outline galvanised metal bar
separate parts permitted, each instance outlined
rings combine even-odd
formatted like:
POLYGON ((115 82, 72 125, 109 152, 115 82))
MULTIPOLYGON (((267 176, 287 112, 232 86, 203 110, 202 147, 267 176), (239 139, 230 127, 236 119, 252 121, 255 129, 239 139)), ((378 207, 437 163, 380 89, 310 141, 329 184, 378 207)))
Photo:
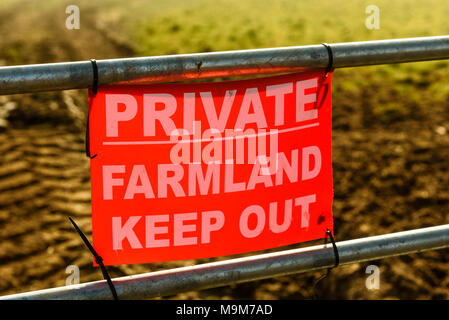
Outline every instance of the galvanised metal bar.
MULTIPOLYGON (((328 52, 323 45, 304 46, 206 53, 160 56, 137 58, 98 60, 99 85, 111 84, 168 82, 207 78, 279 73, 298 71, 310 68, 325 68, 328 64, 328 52)), ((334 58, 334 67, 338 68, 419 61, 449 59, 449 36, 428 37, 330 44, 334 58)), ((0 94, 11 94, 58 90, 87 88, 92 85, 93 74, 91 61, 74 62, 0 67, 0 94)))
MULTIPOLYGON (((112 279, 120 299, 143 299, 171 295, 182 292, 199 290, 272 277, 306 272, 330 267, 334 265, 334 254, 332 246, 328 244, 259 255, 162 271, 112 279)), ((340 265, 349 264, 418 252, 449 247, 449 224, 433 227, 413 230, 341 242, 337 243, 340 259, 340 265)), ((112 295, 105 280, 12 295, 0 297, 0 299, 111 299, 112 295)))

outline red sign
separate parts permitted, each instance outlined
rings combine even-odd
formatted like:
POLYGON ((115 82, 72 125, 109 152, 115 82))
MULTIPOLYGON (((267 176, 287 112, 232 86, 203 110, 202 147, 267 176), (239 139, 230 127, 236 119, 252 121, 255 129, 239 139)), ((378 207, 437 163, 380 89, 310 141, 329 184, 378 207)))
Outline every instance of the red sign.
POLYGON ((90 152, 97 155, 91 161, 93 244, 106 265, 157 262, 222 256, 271 248, 325 237, 326 228, 333 229, 332 211, 331 112, 331 73, 326 77, 321 69, 312 72, 238 81, 184 84, 166 84, 100 87, 94 98, 90 92, 90 152))

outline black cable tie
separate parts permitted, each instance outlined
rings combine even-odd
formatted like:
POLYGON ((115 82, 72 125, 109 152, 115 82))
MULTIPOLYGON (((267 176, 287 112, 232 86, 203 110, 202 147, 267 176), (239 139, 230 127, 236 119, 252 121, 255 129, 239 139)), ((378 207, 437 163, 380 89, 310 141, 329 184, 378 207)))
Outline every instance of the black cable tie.
POLYGON ((326 273, 317 280, 315 282, 313 286, 313 298, 316 299, 315 289, 317 284, 328 276, 333 268, 335 268, 339 265, 340 259, 338 249, 336 245, 335 240, 331 232, 327 227, 326 232, 325 242, 324 245, 328 244, 327 243, 327 237, 329 236, 330 239, 333 246, 335 261, 335 263, 333 267, 328 268, 326 273))
POLYGON ((335 265, 331 268, 330 269, 338 267, 340 261, 338 249, 335 242, 334 238, 331 231, 328 229, 326 229, 326 234, 328 235, 331 240, 333 246, 335 259, 335 265))
POLYGON ((327 50, 328 54, 328 65, 326 69, 325 75, 327 78, 328 73, 332 71, 333 69, 333 62, 334 64, 333 54, 332 50, 329 44, 325 43, 322 43, 323 47, 324 45, 327 50))
POLYGON ((91 159, 95 158, 98 155, 96 154, 92 156, 91 157, 90 148, 90 122, 89 118, 90 110, 88 110, 87 116, 86 133, 85 142, 85 146, 86 156, 91 159))
POLYGON ((98 89, 98 69, 97 64, 95 59, 92 59, 90 60, 92 65, 93 71, 93 80, 92 91, 96 96, 98 89))
POLYGON ((106 280, 113 296, 114 300, 119 300, 114 286, 108 272, 107 271, 105 266, 104 265, 102 257, 98 255, 98 254, 88 240, 84 234, 81 230, 77 225, 73 219, 69 216, 68 218, 89 250, 93 255, 96 263, 100 266, 104 279, 106 280))
MULTIPOLYGON (((89 122, 90 106, 89 109, 87 113, 87 118, 86 133, 85 144, 86 156, 91 159, 95 158, 98 155, 96 154, 92 156, 91 157, 90 148, 90 125, 89 127, 90 120, 89 122)), ((93 72, 93 80, 92 89, 93 97, 95 97, 98 91, 98 69, 97 64, 95 59, 91 59, 90 61, 91 61, 93 72)))

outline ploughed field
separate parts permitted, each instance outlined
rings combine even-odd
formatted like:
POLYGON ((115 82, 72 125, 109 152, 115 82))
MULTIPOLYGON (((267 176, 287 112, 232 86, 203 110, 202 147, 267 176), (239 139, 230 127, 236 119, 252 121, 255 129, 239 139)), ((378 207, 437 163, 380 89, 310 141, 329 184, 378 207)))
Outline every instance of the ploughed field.
MULTIPOLYGON (((397 66, 357 68, 335 71, 333 78, 333 148, 334 201, 333 208, 336 240, 346 240, 449 223, 449 108, 448 63, 433 62, 397 66)), ((68 215, 73 217, 91 239, 90 172, 89 162, 84 153, 84 142, 87 101, 87 90, 8 96, 0 96, 0 295, 9 294, 66 285, 66 266, 75 265, 80 268, 80 282, 87 282, 102 279, 101 270, 92 266, 92 258, 68 220, 68 215)), ((104 27, 114 19, 111 11, 102 15, 100 8, 93 6, 83 14, 82 27, 77 34, 65 29, 65 4, 53 1, 38 10, 29 1, 8 1, 0 7, 0 63, 6 65, 133 56, 156 53, 151 37, 141 48, 115 29, 104 27)), ((327 299, 449 299, 448 249, 338 267, 317 285, 315 291, 317 297, 327 299), (371 291, 365 287, 366 269, 371 263, 380 267, 380 289, 371 291)), ((312 299, 313 285, 324 271, 276 278, 196 292, 189 292, 168 298, 206 299, 312 299)), ((108 267, 112 277, 122 276, 219 260, 224 257, 198 260, 108 267)), ((167 25, 167 31, 152 30, 149 25, 142 30, 157 37, 172 39, 180 31, 186 37, 194 31, 182 29, 182 20, 175 29, 176 16, 165 15, 159 19, 167 25)), ((281 43, 257 43, 257 39, 244 44, 250 48, 293 44, 286 40, 281 43)), ((195 37, 184 46, 206 52, 208 44, 194 43, 195 37)), ((222 42, 216 48, 211 44, 210 50, 237 48, 222 42)), ((344 39, 327 37, 325 42, 350 41, 344 39)))

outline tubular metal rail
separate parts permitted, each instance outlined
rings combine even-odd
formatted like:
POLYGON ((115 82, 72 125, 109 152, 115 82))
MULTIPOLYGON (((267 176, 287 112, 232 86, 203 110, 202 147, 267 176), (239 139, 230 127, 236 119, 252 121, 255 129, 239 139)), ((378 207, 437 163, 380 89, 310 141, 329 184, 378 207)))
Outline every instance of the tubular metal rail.
MULTIPOLYGON (((120 59, 98 60, 98 85, 112 84, 168 82, 195 79, 289 72, 303 70, 309 68, 325 68, 328 64, 328 52, 325 46, 321 45, 304 46, 264 49, 206 53, 120 59)), ((449 59, 449 36, 430 37, 331 44, 333 56, 333 66, 337 68, 431 60, 449 59)), ((0 67, 0 94, 11 94, 58 90, 87 88, 92 85, 93 73, 91 61, 0 67)))
MULTIPOLYGON (((322 45, 249 50, 137 58, 98 60, 98 85, 113 84, 132 84, 179 81, 185 80, 288 72, 327 67, 329 63, 328 49, 322 45)), ((118 295, 121 299, 148 298, 170 295, 182 292, 209 288, 272 277, 328 268, 334 265, 334 252, 330 245, 321 245, 205 264, 113 279, 118 295)), ((449 36, 430 37, 332 44, 333 67, 337 68, 443 59, 449 59, 449 36)), ((92 85, 94 76, 91 61, 0 67, 0 94, 12 94, 59 90, 88 88, 92 85)), ((449 225, 439 226, 347 241, 337 243, 341 265, 449 247, 449 225)), ((105 280, 6 296, 0 299, 109 299, 113 297, 105 280)))
MULTIPOLYGON (((300 273, 332 267, 336 263, 332 245, 328 244, 259 255, 162 271, 112 279, 118 295, 122 299, 139 299, 170 295, 182 292, 199 290, 232 284, 258 280, 271 277, 300 273)), ((449 225, 440 226, 420 229, 340 242, 336 243, 340 258, 340 265, 348 264, 424 251, 449 247, 449 225)), ((0 297, 0 299, 74 299, 113 299, 106 280, 92 282, 0 297)))

